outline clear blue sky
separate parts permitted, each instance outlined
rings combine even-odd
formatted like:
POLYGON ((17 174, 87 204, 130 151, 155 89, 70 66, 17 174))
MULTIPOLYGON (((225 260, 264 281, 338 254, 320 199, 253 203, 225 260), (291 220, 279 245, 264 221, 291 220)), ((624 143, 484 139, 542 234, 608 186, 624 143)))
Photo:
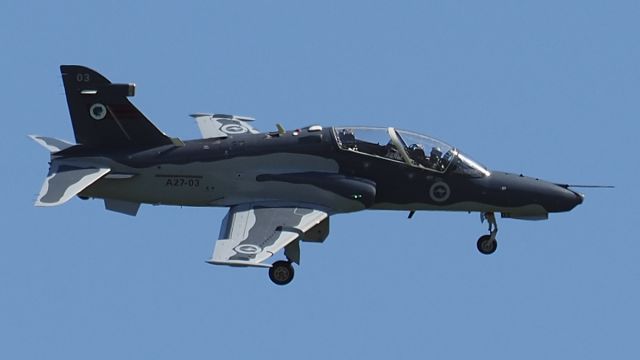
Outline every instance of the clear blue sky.
POLYGON ((636 1, 334 1, 276 1, 126 2, 104 1, 7 1, 0 4, 2 199, 0 250, 0 359, 346 358, 525 359, 640 359, 640 266, 638 156, 640 73, 640 4, 636 1), (285 287, 272 286, 264 270, 217 267, 207 264, 225 209, 144 206, 136 218, 105 211, 102 202, 73 200, 57 209, 31 206, 47 172, 48 154, 25 136, 34 133, 74 140, 58 68, 59 64, 83 64, 95 68, 114 81, 138 83, 134 103, 166 133, 186 139, 199 136, 194 122, 186 115, 193 112, 220 112, 257 117, 256 127, 272 131, 277 121, 289 129, 314 123, 386 125, 431 134, 457 146, 487 166, 561 182, 617 185, 615 190, 585 190, 586 202, 570 213, 555 215, 543 223, 501 219, 498 252, 491 257, 478 254, 474 241, 487 230, 475 213, 419 213, 410 221, 405 212, 364 212, 333 217, 331 237, 322 245, 302 244, 302 261, 293 283, 285 287))

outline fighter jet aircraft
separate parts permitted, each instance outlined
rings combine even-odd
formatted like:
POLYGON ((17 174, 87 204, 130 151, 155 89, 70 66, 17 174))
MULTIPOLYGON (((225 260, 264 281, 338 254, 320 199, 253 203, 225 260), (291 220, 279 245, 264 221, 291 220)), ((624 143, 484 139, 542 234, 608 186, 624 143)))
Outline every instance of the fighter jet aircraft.
POLYGON ((490 170, 454 147, 432 137, 400 129, 356 126, 330 127, 315 125, 287 131, 278 124, 277 131, 261 132, 253 127, 254 118, 216 114, 193 114, 203 138, 186 141, 164 135, 127 99, 135 94, 135 84, 115 84, 93 70, 83 66, 63 65, 61 71, 76 143, 35 135, 30 136, 52 153, 49 172, 36 201, 35 206, 54 206, 63 204, 74 197, 103 199, 106 209, 135 216, 141 204, 228 207, 212 256, 207 262, 218 265, 268 267, 270 280, 279 285, 288 284, 294 277, 293 263, 300 263, 300 241, 323 242, 329 234, 330 215, 373 209, 409 211, 409 218, 418 210, 435 210, 477 212, 489 223, 489 233, 478 238, 477 249, 485 255, 496 251, 498 229, 494 213, 500 213, 503 218, 534 220, 548 219, 548 213, 569 211, 583 201, 582 195, 570 189, 571 185, 552 183, 521 175, 490 170), (283 248, 287 261, 264 262, 283 248))

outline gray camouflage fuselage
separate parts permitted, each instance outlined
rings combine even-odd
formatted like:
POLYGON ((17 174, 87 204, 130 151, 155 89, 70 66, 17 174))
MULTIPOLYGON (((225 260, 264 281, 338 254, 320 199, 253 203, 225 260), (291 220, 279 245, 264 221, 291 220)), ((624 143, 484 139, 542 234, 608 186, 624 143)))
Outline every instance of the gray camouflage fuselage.
POLYGON ((139 203, 191 206, 230 206, 250 202, 310 203, 322 206, 334 213, 349 212, 367 209, 418 210, 442 210, 500 212, 507 216, 522 217, 570 210, 583 200, 580 195, 561 186, 524 176, 498 172, 482 177, 472 177, 452 171, 441 173, 395 161, 339 148, 332 127, 309 133, 308 128, 284 133, 230 135, 223 139, 206 139, 186 141, 183 146, 168 145, 142 150, 120 148, 111 152, 78 146, 57 153, 55 157, 82 158, 111 168, 111 173, 93 184, 79 194, 84 197, 107 198, 139 203), (450 189, 447 199, 436 201, 430 194, 430 188, 437 182, 444 182, 450 189))

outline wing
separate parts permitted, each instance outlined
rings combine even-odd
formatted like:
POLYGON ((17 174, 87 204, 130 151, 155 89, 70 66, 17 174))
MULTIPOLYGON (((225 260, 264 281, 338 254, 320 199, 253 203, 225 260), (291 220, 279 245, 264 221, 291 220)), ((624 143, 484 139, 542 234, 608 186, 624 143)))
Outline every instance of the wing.
POLYGON ((203 138, 219 138, 237 134, 248 133, 258 134, 259 132, 248 123, 255 120, 252 118, 239 116, 218 114, 192 114, 191 117, 195 118, 203 138))
MULTIPOLYGON (((220 238, 216 243, 212 257, 208 262, 212 264, 217 264, 239 266, 255 266, 270 267, 270 265, 261 263, 289 244, 302 237, 317 225, 321 224, 328 216, 327 212, 317 209, 297 207, 269 207, 253 204, 246 204, 232 207, 229 211, 222 224, 220 238)), ((299 254, 296 246, 292 261, 299 262, 299 254)))

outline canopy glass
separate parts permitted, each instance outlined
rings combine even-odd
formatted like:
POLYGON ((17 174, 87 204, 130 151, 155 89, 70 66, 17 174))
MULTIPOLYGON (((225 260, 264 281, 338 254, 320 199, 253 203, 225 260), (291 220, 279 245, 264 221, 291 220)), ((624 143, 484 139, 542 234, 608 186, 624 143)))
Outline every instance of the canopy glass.
POLYGON ((451 171, 462 175, 476 177, 487 176, 491 174, 486 168, 460 152, 449 144, 429 136, 392 128, 368 127, 335 127, 334 132, 338 145, 341 149, 353 151, 407 164, 411 166, 417 167, 440 173, 451 171))

